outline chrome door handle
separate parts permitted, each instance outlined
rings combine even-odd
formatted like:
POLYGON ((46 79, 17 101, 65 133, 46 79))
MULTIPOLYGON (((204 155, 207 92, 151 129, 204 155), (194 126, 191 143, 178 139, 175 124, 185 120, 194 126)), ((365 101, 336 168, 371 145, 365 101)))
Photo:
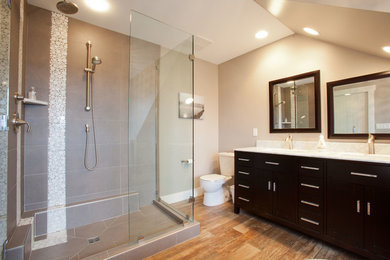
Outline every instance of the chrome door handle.
POLYGON ((250 173, 241 171, 238 171, 238 173, 245 175, 250 175, 250 173))
POLYGON ((268 181, 268 189, 270 192, 271 188, 271 181, 268 181))
POLYGON ((265 164, 272 165, 276 165, 274 166, 280 165, 278 164, 280 163, 276 162, 265 161, 265 164))
POLYGON ((312 185, 304 183, 301 183, 301 186, 312 188, 317 189, 321 188, 319 187, 321 186, 312 185))
POLYGON ((311 170, 319 171, 320 169, 316 167, 302 166, 301 167, 302 169, 306 169, 311 170))
POLYGON ((371 214, 371 206, 370 202, 367 202, 367 215, 370 216, 371 214))
POLYGON ((273 191, 276 192, 276 182, 274 182, 273 185, 273 191))
POLYGON ((239 184, 238 185, 238 186, 243 188, 250 189, 250 186, 239 184))
POLYGON ((350 172, 351 175, 357 176, 368 177, 373 178, 377 178, 378 176, 374 174, 369 174, 354 172, 350 172))
POLYGON ((181 163, 188 164, 192 164, 193 160, 191 159, 187 159, 185 160, 181 160, 181 163))
POLYGON ((357 213, 360 213, 360 200, 357 200, 356 205, 356 209, 357 213))

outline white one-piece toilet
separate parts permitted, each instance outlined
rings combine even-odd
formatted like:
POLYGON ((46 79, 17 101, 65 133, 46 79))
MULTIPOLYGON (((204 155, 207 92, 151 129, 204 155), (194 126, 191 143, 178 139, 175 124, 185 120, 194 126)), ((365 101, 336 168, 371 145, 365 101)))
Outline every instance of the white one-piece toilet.
POLYGON ((204 192, 204 197, 203 204, 207 206, 214 206, 219 205, 225 202, 224 191, 222 185, 227 181, 231 179, 234 174, 234 153, 219 153, 219 162, 220 170, 221 174, 212 174, 204 175, 200 177, 200 184, 204 192))

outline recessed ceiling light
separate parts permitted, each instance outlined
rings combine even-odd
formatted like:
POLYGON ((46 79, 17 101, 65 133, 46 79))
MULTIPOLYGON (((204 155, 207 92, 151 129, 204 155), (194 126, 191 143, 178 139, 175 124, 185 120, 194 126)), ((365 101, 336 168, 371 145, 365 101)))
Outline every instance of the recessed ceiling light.
POLYGON ((255 35, 256 38, 259 39, 263 39, 267 37, 268 36, 268 32, 264 30, 260 30, 262 31, 258 31, 255 35))
POLYGON ((386 52, 390 53, 390 46, 387 46, 383 47, 383 50, 386 52))
POLYGON ((89 7, 95 11, 100 12, 104 12, 108 10, 110 6, 108 2, 105 0, 85 0, 85 2, 89 7))
POLYGON ((312 35, 319 35, 319 32, 311 28, 307 27, 303 28, 304 31, 312 35))

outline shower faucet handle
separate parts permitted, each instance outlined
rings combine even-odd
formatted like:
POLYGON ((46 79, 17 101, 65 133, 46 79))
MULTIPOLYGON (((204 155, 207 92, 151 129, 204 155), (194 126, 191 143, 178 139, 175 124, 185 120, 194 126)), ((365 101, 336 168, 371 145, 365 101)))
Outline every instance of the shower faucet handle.
POLYGON ((29 123, 28 122, 23 120, 19 118, 19 114, 18 113, 14 113, 12 116, 11 122, 14 126, 14 130, 16 131, 18 126, 19 128, 22 125, 27 125, 27 132, 30 132, 31 131, 31 127, 29 123))

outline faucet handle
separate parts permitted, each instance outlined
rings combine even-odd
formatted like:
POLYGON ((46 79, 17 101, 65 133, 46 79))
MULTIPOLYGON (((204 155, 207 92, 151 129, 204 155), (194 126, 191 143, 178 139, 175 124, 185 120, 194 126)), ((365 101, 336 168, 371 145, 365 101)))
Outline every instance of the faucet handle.
POLYGON ((23 125, 27 125, 27 132, 30 132, 31 130, 31 126, 28 122, 23 120, 19 118, 19 114, 18 113, 14 113, 12 117, 11 122, 14 126, 14 130, 16 131, 19 126, 23 125))

